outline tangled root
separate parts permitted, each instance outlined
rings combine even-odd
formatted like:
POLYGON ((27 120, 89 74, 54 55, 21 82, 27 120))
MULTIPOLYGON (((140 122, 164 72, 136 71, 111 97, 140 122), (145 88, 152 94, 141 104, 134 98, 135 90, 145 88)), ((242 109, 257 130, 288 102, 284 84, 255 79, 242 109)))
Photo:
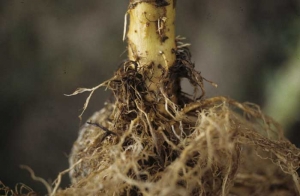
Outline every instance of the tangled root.
MULTIPOLYGON (((296 171, 299 167, 300 157, 300 150, 285 139, 280 126, 269 117, 262 114, 258 106, 248 103, 239 103, 226 97, 216 97, 208 99, 200 99, 204 96, 203 79, 199 72, 195 71, 190 59, 189 51, 183 46, 180 50, 176 51, 177 59, 176 63, 171 70, 161 70, 163 75, 158 86, 159 92, 150 92, 145 82, 151 79, 151 65, 147 69, 137 66, 137 62, 127 61, 119 68, 112 79, 92 89, 80 89, 72 95, 87 91, 93 91, 101 86, 106 86, 113 91, 116 99, 115 103, 107 103, 103 109, 95 113, 81 129, 77 140, 74 145, 70 158, 72 186, 64 190, 58 190, 57 195, 133 195, 206 195, 296 195, 300 193, 299 177, 296 171), (199 96, 189 97, 181 91, 179 78, 186 77, 195 88, 199 88, 203 93, 199 96), (176 96, 178 104, 173 104, 172 96, 176 96), (169 87, 175 84, 175 88, 169 87)), ((86 108, 90 95, 84 109, 86 108)))
POLYGON ((22 183, 17 183, 14 189, 14 190, 9 187, 5 186, 0 180, 0 195, 7 196, 24 195, 31 196, 35 196, 38 194, 35 191, 26 185, 22 183))
MULTIPOLYGON (((73 185, 64 191, 60 191, 58 195, 70 194, 91 195, 95 194, 104 195, 227 195, 231 193, 238 195, 270 195, 280 193, 284 195, 297 195, 299 186, 298 177, 296 171, 299 167, 299 150, 282 137, 282 132, 272 120, 261 114, 259 110, 254 109, 247 104, 241 104, 223 97, 206 100, 198 103, 199 107, 192 111, 198 114, 194 124, 186 123, 185 118, 190 119, 189 114, 181 114, 181 121, 172 125, 167 123, 156 130, 157 136, 162 153, 157 153, 150 133, 140 131, 149 126, 146 117, 143 113, 134 119, 128 126, 126 131, 122 134, 106 136, 106 132, 94 126, 86 125, 80 130, 80 136, 74 146, 70 162, 72 164, 79 160, 83 161, 72 170, 71 175, 73 185), (232 106, 239 106, 247 117, 243 117, 232 110, 232 106), (205 109, 201 108, 201 104, 206 105, 205 109), (173 132, 166 132, 169 128, 173 132)), ((97 122, 103 126, 111 128, 114 126, 108 120, 115 109, 113 104, 107 104, 105 108, 94 114, 90 121, 97 122)))

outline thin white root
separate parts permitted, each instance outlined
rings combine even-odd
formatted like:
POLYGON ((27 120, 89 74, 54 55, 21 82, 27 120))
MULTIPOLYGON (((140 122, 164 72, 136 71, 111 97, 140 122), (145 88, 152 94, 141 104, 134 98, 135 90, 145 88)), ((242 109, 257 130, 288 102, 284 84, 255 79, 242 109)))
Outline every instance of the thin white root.
POLYGON ((37 177, 32 169, 28 166, 24 165, 20 165, 20 168, 23 169, 27 170, 30 174, 32 179, 36 181, 41 182, 46 188, 49 195, 50 195, 52 191, 52 187, 51 186, 47 181, 40 177, 37 177))
POLYGON ((83 109, 81 113, 78 117, 79 117, 80 121, 82 120, 82 115, 83 115, 85 111, 88 106, 90 99, 95 90, 96 90, 101 87, 106 86, 109 84, 110 80, 108 80, 104 82, 95 87, 91 88, 79 88, 75 90, 72 94, 63 94, 66 96, 72 96, 86 92, 90 92, 90 93, 85 102, 83 109))
POLYGON ((75 167, 82 162, 82 159, 81 159, 78 161, 73 165, 69 168, 59 173, 59 174, 56 180, 53 182, 55 185, 52 191, 50 191, 49 195, 52 196, 54 196, 56 193, 57 189, 58 189, 61 182, 62 175, 66 174, 67 173, 75 167))

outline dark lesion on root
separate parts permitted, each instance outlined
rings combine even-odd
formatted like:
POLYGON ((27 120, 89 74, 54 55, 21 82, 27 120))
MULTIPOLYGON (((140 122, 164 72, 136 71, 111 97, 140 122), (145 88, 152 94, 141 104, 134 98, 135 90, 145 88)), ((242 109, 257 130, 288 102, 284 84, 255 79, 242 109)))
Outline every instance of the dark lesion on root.
POLYGON ((112 131, 111 131, 106 127, 99 124, 100 123, 90 122, 88 120, 87 124, 90 125, 97 127, 103 130, 105 133, 102 138, 100 142, 102 142, 107 136, 112 135, 117 136, 117 134, 112 131))
POLYGON ((195 101, 196 100, 200 100, 205 94, 205 92, 203 82, 204 78, 201 76, 201 72, 196 71, 194 63, 192 63, 191 58, 191 54, 188 48, 189 47, 184 47, 179 50, 175 51, 176 56, 176 60, 175 65, 171 67, 169 71, 171 79, 172 78, 177 78, 181 79, 184 78, 188 79, 190 83, 194 88, 194 92, 195 96, 192 98, 185 93, 181 91, 180 84, 175 85, 179 87, 177 90, 179 95, 180 105, 195 101), (199 97, 195 97, 199 88, 200 88, 201 93, 199 97))
MULTIPOLYGON (((224 97, 215 97, 208 99, 202 99, 205 94, 203 84, 204 78, 194 68, 189 49, 182 44, 172 51, 176 56, 176 60, 173 66, 168 70, 151 62, 148 66, 139 67, 139 60, 128 60, 122 63, 116 72, 113 78, 105 82, 106 86, 111 89, 115 97, 115 101, 111 106, 110 110, 105 110, 105 119, 97 121, 100 117, 92 119, 102 124, 87 123, 102 130, 93 131, 86 130, 86 134, 81 134, 89 140, 89 134, 95 133, 97 138, 92 140, 92 144, 85 142, 80 143, 75 146, 71 159, 73 164, 82 158, 86 158, 80 166, 75 167, 71 176, 78 181, 94 172, 98 172, 92 163, 101 163, 105 162, 107 167, 114 163, 107 149, 115 148, 120 152, 130 156, 133 152, 134 158, 131 163, 135 166, 125 170, 124 177, 141 182, 156 182, 163 179, 163 172, 168 173, 168 166, 186 156, 182 161, 184 168, 191 171, 195 171, 193 178, 197 178, 200 183, 191 190, 191 195, 200 195, 204 189, 208 195, 219 195, 222 188, 230 190, 221 184, 226 180, 229 185, 231 180, 236 179, 235 175, 239 166, 240 157, 245 156, 240 154, 243 145, 257 146, 267 152, 272 152, 269 159, 279 164, 285 171, 289 171, 289 166, 284 166, 285 162, 281 162, 276 156, 275 146, 281 149, 279 157, 294 152, 293 157, 294 167, 298 167, 299 153, 292 147, 285 149, 288 143, 282 139, 282 132, 277 124, 270 118, 262 114, 259 108, 251 104, 242 104, 224 97), (180 78, 187 78, 194 88, 201 91, 199 96, 190 96, 181 91, 180 78), (202 117, 203 121, 202 125, 210 131, 205 132, 206 140, 201 137, 202 143, 194 139, 195 135, 200 136, 200 127, 197 121, 202 117), (228 127, 228 129, 214 128, 206 118, 228 127), (150 90, 149 85, 154 79, 159 82, 157 91, 150 90), (247 118, 242 118, 233 111, 232 106, 244 113, 247 118), (162 73, 158 81, 151 73, 159 69, 162 73), (221 146, 219 141, 235 144, 229 148, 221 146), (251 124, 255 120, 259 121, 254 124, 261 133, 256 132, 251 124), (176 104, 170 100, 172 96, 176 96, 176 104), (270 139, 269 132, 273 134, 274 141, 270 139), (161 112, 161 106, 165 107, 166 112, 161 112), (209 155, 211 148, 214 155, 209 155), (225 135, 229 140, 223 140, 225 135), (191 144, 193 148, 187 148, 191 144), (137 167, 139 171, 132 169, 137 167), (199 173, 202 169, 205 173, 199 173), (208 112, 208 108, 213 110, 208 112), (202 110, 207 112, 198 112, 202 110), (208 114, 217 114, 212 116, 208 114), (194 128, 198 126, 198 130, 194 128)), ((146 191, 126 183, 123 188, 124 192, 120 195, 139 195, 146 191)), ((179 170, 177 187, 187 188, 189 181, 184 179, 179 170)))
POLYGON ((165 120, 163 121, 172 120, 172 116, 177 114, 172 107, 169 111, 170 116, 163 113, 158 109, 158 105, 165 104, 166 101, 172 97, 176 98, 177 103, 173 103, 178 110, 181 110, 187 104, 202 99, 205 94, 203 83, 204 79, 201 75, 201 73, 196 71, 194 63, 191 60, 191 54, 187 45, 183 47, 180 41, 176 41, 181 45, 178 50, 173 50, 176 56, 176 60, 173 66, 167 70, 162 66, 155 67, 153 63, 146 66, 139 67, 139 59, 135 60, 127 60, 123 63, 121 65, 115 73, 115 75, 111 80, 106 83, 107 87, 112 90, 116 100, 115 105, 119 112, 118 118, 115 118, 114 124, 119 131, 120 127, 116 124, 128 124, 140 115, 140 108, 147 114, 154 112, 156 117, 159 116, 164 118, 157 119, 158 121, 165 120), (190 83, 194 88, 196 92, 200 90, 200 96, 190 96, 182 91, 180 84, 181 78, 187 78, 190 83), (149 88, 149 82, 145 81, 153 81, 153 74, 156 68, 162 73, 158 80, 160 84, 154 84, 160 86, 162 92, 156 91, 151 91, 149 88))
MULTIPOLYGON (((181 48, 177 50, 173 49, 172 52, 176 53, 176 60, 173 66, 166 70, 160 65, 157 66, 163 74, 160 80, 163 84, 164 87, 173 89, 172 91, 173 95, 177 97, 180 101, 177 105, 182 106, 187 103, 202 99, 205 95, 205 91, 203 81, 207 79, 201 76, 201 72, 195 71, 195 64, 191 60, 191 54, 188 47, 181 47, 181 48), (190 96, 183 92, 180 85, 180 79, 186 78, 194 88, 195 96, 190 96), (196 94, 200 89, 200 94, 197 98, 196 94)), ((148 68, 138 68, 138 58, 137 61, 130 61, 132 60, 125 61, 123 65, 125 67, 119 69, 117 74, 125 80, 122 81, 128 81, 129 83, 124 85, 133 87, 132 84, 137 84, 134 88, 138 90, 138 93, 142 94, 148 91, 144 83, 145 79, 150 79, 148 72, 152 72, 154 68, 152 64, 149 65, 148 68), (127 76, 138 76, 139 78, 137 79, 127 76), (139 91, 139 89, 144 89, 144 91, 139 91)))
MULTIPOLYGON (((164 162, 171 162, 181 153, 175 152, 168 152, 168 149, 172 149, 171 144, 177 145, 179 141, 172 129, 172 127, 178 130, 179 122, 174 118, 180 110, 190 103, 202 98, 205 93, 203 86, 203 76, 193 68, 195 67, 191 60, 191 55, 187 46, 173 51, 176 56, 176 60, 173 66, 168 71, 162 66, 155 67, 154 63, 140 68, 139 61, 128 60, 122 63, 111 80, 107 82, 107 87, 112 90, 115 97, 115 105, 116 109, 112 115, 112 121, 113 127, 110 132, 106 131, 108 133, 115 133, 120 136, 128 129, 131 122, 138 118, 136 125, 139 125, 140 129, 145 131, 152 138, 151 142, 155 143, 153 151, 156 155, 154 159, 161 165, 164 165, 164 162), (201 94, 199 97, 192 97, 181 91, 180 80, 186 77, 196 90, 200 88, 201 94), (154 84, 160 86, 161 91, 151 91, 149 88, 149 81, 151 85, 154 69, 159 69, 162 74, 159 79, 159 84, 154 84), (164 106, 168 108, 168 112, 161 112, 160 106, 164 106), (177 103, 170 103, 171 97, 176 97, 177 103), (164 142, 165 138, 169 138, 169 142, 164 142), (150 132, 153 128, 154 132, 150 132), (162 127, 159 132, 159 127, 162 127)), ((190 126, 181 125, 183 130, 187 134, 191 133, 190 126)), ((131 142, 124 141, 125 146, 131 142)), ((139 134, 137 128, 135 134, 139 134)), ((191 115, 196 115, 196 113, 191 113, 191 115)))
MULTIPOLYGON (((105 82, 108 89, 112 90, 115 98, 111 112, 107 116, 106 120, 110 122, 105 126, 95 123, 93 119, 87 123, 91 126, 99 128, 99 140, 96 140, 97 146, 102 147, 98 149, 106 148, 110 145, 119 145, 125 151, 137 142, 132 138, 138 137, 141 144, 148 154, 146 157, 141 156, 136 160, 140 167, 144 168, 150 174, 156 175, 158 170, 163 170, 171 163, 179 157, 182 149, 177 146, 182 138, 186 137, 194 131, 188 121, 175 119, 185 105, 203 97, 204 96, 203 83, 203 79, 200 73, 194 70, 194 65, 191 61, 191 55, 187 47, 179 47, 181 48, 173 51, 176 56, 176 60, 173 66, 168 70, 161 66, 155 65, 151 63, 147 66, 139 67, 139 58, 136 60, 127 60, 121 64, 115 73, 113 78, 105 82), (201 90, 201 96, 194 98, 182 92, 180 85, 180 78, 187 78, 194 87, 201 90), (154 84, 160 87, 155 91, 150 89, 149 84, 154 83, 154 79, 159 84, 154 84), (114 143, 109 143, 109 138, 114 138, 119 142, 123 142, 118 144, 114 143), (153 74, 157 69, 161 72, 160 78, 155 77, 153 74), (172 101, 170 97, 176 97, 177 104, 172 101), (168 111, 162 113, 162 107, 168 111)), ((93 153, 95 146, 92 146, 87 152, 93 153)), ((193 111, 188 114, 195 116, 198 115, 193 111)), ((133 173, 129 176, 136 176, 138 179, 138 174, 133 173)), ((72 162, 76 162, 78 158, 83 157, 82 154, 72 162)), ((151 177, 144 176, 142 179, 146 179, 151 177)), ((82 151, 77 150, 75 154, 82 151)), ((81 174, 85 176, 89 174, 81 174)), ((158 175, 157 180, 160 180, 158 175)))

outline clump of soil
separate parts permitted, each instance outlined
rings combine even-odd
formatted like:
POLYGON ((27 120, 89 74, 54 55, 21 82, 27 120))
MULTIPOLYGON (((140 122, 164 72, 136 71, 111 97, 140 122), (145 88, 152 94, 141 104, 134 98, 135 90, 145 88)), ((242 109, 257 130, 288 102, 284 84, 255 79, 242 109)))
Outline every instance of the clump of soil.
MULTIPOLYGON (((183 195, 296 195, 300 193, 299 177, 296 171, 299 167, 300 159, 300 150, 283 137, 283 132, 279 125, 270 118, 262 113, 257 105, 249 103, 239 103, 226 97, 201 98, 204 94, 203 78, 199 72, 195 71, 188 48, 184 45, 178 44, 176 54, 176 63, 169 71, 160 66, 162 73, 160 80, 159 93, 150 91, 144 81, 150 80, 152 67, 144 68, 138 67, 136 61, 127 61, 122 64, 111 79, 92 89, 79 89, 72 95, 88 91, 94 92, 99 86, 105 86, 113 92, 115 97, 115 102, 107 103, 103 109, 95 113, 81 129, 77 140, 74 144, 70 158, 72 186, 64 190, 58 190, 55 194, 62 195, 183 195), (195 94, 190 96, 182 92, 180 86, 180 78, 187 78, 195 88, 195 94), (175 94, 178 105, 171 101, 175 94), (178 87, 170 90, 170 84, 178 87), (196 94, 200 88, 201 96, 196 94)), ((90 95, 85 105, 87 107, 90 95)))

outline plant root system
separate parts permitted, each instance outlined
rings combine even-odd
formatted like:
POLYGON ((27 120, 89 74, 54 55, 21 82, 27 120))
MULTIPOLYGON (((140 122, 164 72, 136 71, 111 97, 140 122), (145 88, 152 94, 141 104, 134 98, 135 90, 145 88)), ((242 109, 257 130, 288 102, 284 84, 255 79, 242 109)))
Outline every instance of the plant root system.
POLYGON ((203 98, 204 92, 203 82, 204 78, 194 68, 187 45, 180 43, 180 38, 177 39, 176 64, 168 70, 160 67, 162 74, 158 88, 160 93, 150 91, 145 81, 151 81, 152 66, 139 67, 137 61, 125 61, 118 69, 113 78, 92 89, 79 89, 71 95, 91 91, 84 108, 86 108, 91 95, 98 87, 105 86, 113 92, 115 97, 115 102, 106 104, 103 109, 95 113, 81 129, 77 140, 74 144, 70 158, 72 186, 64 190, 59 190, 52 194, 61 195, 159 195, 179 195, 183 196, 190 195, 296 195, 300 194, 299 179, 297 172, 300 161, 300 150, 285 139, 280 126, 269 117, 263 114, 258 106, 250 103, 239 103, 231 99, 223 97, 203 98), (195 94, 190 96, 182 92, 180 86, 180 78, 187 78, 195 88, 195 94), (176 105, 172 100, 175 95, 177 101, 176 105))

